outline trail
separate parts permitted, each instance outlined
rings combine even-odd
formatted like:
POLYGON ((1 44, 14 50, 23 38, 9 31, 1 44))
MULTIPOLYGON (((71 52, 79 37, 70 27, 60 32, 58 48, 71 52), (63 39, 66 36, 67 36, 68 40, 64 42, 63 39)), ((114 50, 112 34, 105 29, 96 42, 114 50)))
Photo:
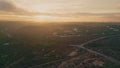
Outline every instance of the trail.
POLYGON ((5 68, 10 68, 15 65, 24 60, 25 58, 26 57, 22 57, 22 58, 6 66, 5 68))

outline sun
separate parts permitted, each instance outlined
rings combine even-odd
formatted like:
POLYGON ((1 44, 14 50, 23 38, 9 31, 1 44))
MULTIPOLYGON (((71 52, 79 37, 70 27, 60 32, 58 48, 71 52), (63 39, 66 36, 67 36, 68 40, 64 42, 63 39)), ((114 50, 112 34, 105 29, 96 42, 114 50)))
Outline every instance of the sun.
POLYGON ((49 22, 53 20, 55 20, 53 21, 57 20, 57 17, 46 15, 37 15, 39 16, 34 16, 34 18, 36 21, 49 22))

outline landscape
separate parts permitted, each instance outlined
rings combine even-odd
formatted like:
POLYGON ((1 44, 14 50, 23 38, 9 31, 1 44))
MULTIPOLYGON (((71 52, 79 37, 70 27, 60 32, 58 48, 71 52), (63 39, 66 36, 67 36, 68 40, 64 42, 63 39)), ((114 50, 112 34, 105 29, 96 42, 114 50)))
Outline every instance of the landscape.
POLYGON ((120 0, 0 0, 0 68, 120 68, 120 0))
POLYGON ((20 22, 16 21, 1 21, 0 24, 0 68, 86 68, 119 68, 120 66, 120 42, 120 23, 95 23, 97 22, 91 23, 63 23, 65 24, 57 23, 47 23, 47 26, 46 23, 36 24, 28 22, 21 23, 21 20, 20 22))

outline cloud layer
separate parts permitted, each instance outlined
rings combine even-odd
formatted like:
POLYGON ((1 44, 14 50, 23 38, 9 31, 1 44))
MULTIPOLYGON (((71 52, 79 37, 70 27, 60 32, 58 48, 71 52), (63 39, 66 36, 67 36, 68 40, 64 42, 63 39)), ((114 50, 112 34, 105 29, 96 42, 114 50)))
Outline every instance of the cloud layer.
POLYGON ((5 14, 9 14, 20 15, 18 14, 23 15, 28 15, 33 14, 28 11, 24 9, 19 7, 19 5, 18 7, 16 3, 15 5, 15 2, 11 0, 0 0, 0 13, 5 14))
MULTIPOLYGON (((75 18, 79 20, 79 19, 88 18, 95 18, 93 19, 100 18, 105 19, 109 21, 109 20, 118 21, 116 20, 120 21, 120 4, 119 6, 118 2, 120 2, 120 1, 115 0, 115 2, 110 2, 111 4, 111 6, 107 5, 103 5, 102 9, 101 6, 102 5, 97 5, 98 1, 96 1, 94 5, 92 1, 87 2, 89 1, 88 0, 84 0, 81 2, 79 0, 77 1, 69 0, 71 1, 67 0, 66 1, 60 0, 51 0, 49 4, 48 0, 40 0, 42 1, 38 0, 0 0, 0 13, 2 17, 2 15, 6 16, 8 15, 10 16, 15 15, 23 17, 23 15, 26 16, 33 17, 30 15, 37 16, 51 16, 51 18, 54 17, 59 17, 59 19, 62 18, 75 18), (20 2, 23 7, 22 9, 19 5, 18 7, 18 5, 20 2), (71 2, 70 3, 71 6, 67 5, 66 6, 67 2, 71 2), (39 11, 37 12, 31 12, 29 11, 34 10, 39 11), (52 12, 52 9, 56 9, 55 12, 52 12), (27 8, 29 8, 32 10, 24 10, 27 8), (53 4, 57 6, 59 6, 55 8, 53 5, 53 4), (60 3, 65 5, 62 5, 64 6, 59 5, 60 3), (90 7, 86 5, 90 5, 91 8, 88 8, 90 7), (51 9, 49 12, 50 7, 51 5, 51 9), (43 10, 43 12, 39 12, 41 11, 43 10), (27 3, 30 2, 30 4, 27 3), (65 4, 63 3, 64 1, 65 3, 65 4), (35 4, 39 3, 38 4, 38 5, 35 4), (97 7, 94 6, 96 5, 97 7), (81 7, 80 6, 81 3, 81 7), (25 6, 26 8, 24 8, 25 6), (34 2, 36 3, 33 3, 34 2), (73 3, 74 2, 76 3, 73 3), (104 7, 105 6, 107 7, 104 7), (117 6, 119 7, 116 7, 117 6)), ((109 0, 104 0, 106 1, 99 2, 101 3, 106 2, 109 0)), ((96 0, 92 0, 94 1, 96 0)), ((110 0, 111 1, 113 0, 110 0)))
POLYGON ((18 11, 18 10, 15 4, 10 0, 0 0, 0 11, 8 11, 6 12, 10 11, 8 12, 18 11))

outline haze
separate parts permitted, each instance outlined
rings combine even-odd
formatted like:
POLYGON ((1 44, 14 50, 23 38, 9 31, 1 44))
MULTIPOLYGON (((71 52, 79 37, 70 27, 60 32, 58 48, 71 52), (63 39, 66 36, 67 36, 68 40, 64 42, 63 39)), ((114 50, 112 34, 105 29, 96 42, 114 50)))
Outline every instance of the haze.
POLYGON ((0 20, 17 20, 38 21, 43 21, 48 22, 52 21, 57 22, 64 21, 71 22, 69 21, 80 22, 112 22, 120 22, 120 0, 0 0, 0 20))

